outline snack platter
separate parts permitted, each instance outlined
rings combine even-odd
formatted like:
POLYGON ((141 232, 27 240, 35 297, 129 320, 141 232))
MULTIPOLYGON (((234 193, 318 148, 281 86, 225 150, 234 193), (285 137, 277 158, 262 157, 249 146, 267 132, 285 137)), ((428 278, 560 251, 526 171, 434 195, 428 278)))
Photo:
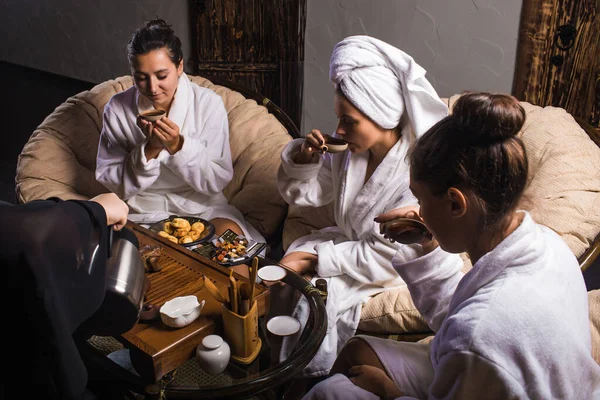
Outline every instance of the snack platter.
POLYGON ((249 240, 243 236, 239 235, 229 229, 218 237, 209 242, 201 244, 194 248, 193 251, 224 266, 233 266, 246 263, 265 248, 266 244, 249 240))
POLYGON ((175 243, 180 244, 188 248, 192 248, 200 244, 208 241, 213 237, 215 230, 214 225, 208 221, 198 217, 180 216, 173 215, 152 225, 148 228, 175 243))

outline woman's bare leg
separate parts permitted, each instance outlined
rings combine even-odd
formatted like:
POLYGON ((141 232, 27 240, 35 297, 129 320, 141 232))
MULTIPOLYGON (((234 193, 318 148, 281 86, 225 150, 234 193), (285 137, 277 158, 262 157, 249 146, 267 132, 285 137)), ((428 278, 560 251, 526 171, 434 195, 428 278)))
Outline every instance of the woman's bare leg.
POLYGON ((215 218, 209 221, 215 226, 215 236, 219 236, 229 229, 239 235, 243 235, 243 231, 239 225, 233 221, 229 219, 225 218, 215 218))
POLYGON ((331 376, 337 373, 348 375, 348 372, 353 365, 369 365, 374 366, 384 371, 386 371, 376 354, 368 343, 357 337, 353 337, 345 345, 338 355, 330 371, 329 375, 331 376))

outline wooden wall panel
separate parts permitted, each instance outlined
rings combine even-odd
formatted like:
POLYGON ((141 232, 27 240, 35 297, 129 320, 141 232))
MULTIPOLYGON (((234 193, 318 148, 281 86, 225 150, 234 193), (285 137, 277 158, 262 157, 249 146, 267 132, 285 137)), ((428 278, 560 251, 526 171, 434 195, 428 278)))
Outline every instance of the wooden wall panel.
POLYGON ((596 129, 600 128, 600 0, 523 0, 516 64, 513 86, 513 94, 519 99, 543 106, 550 105, 564 108, 574 116, 590 124, 596 129), (571 48, 567 40, 563 40, 558 33, 560 26, 570 25, 577 30, 571 48))
POLYGON ((197 74, 209 78, 227 80, 259 93, 278 105, 299 127, 302 112, 304 37, 307 0, 191 0, 193 67, 197 74))

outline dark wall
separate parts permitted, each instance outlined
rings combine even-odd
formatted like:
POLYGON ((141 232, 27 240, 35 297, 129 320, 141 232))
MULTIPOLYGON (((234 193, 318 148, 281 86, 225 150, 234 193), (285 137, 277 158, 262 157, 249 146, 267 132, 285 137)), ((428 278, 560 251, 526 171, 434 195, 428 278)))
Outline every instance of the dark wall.
POLYGON ((4 98, 2 109, 2 117, 4 128, 3 140, 0 149, 0 200, 14 202, 14 181, 18 155, 29 138, 39 124, 59 105, 69 97, 92 87, 93 83, 83 81, 25 67, 0 61, 0 74, 3 78, 3 90, 11 96, 4 98))

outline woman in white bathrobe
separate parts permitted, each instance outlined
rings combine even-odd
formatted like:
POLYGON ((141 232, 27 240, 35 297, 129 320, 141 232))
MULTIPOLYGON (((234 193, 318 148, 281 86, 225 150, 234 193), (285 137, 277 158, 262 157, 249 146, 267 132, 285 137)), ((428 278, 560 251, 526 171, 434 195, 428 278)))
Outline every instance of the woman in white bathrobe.
POLYGON ((161 19, 148 22, 134 33, 127 50, 135 86, 113 96, 106 105, 97 158, 96 179, 126 202, 130 209, 129 219, 141 223, 151 223, 175 215, 197 216, 211 221, 215 226, 217 236, 228 229, 257 241, 265 241, 261 234, 246 221, 238 210, 229 204, 222 192, 233 176, 233 169, 230 151, 227 113, 221 98, 212 91, 192 83, 183 71, 183 57, 180 41, 166 22, 161 19), (151 109, 165 110, 166 115, 154 123, 141 119, 138 114, 151 109))
MULTIPOLYGON (((388 44, 369 36, 351 36, 335 45, 330 64, 330 78, 335 88, 335 112, 339 120, 334 136, 342 138, 349 143, 347 151, 334 154, 318 152, 324 136, 315 129, 304 138, 292 141, 283 149, 278 178, 279 192, 289 204, 318 207, 334 201, 335 225, 296 240, 288 249, 280 263, 310 279, 325 278, 328 282, 327 314, 328 318, 327 334, 317 354, 303 372, 304 377, 315 377, 327 375, 339 351, 357 329, 362 305, 376 293, 405 284, 391 266, 391 258, 399 251, 406 262, 416 257, 417 253, 413 247, 390 242, 381 236, 374 217, 394 208, 417 203, 408 187, 409 171, 406 155, 410 145, 431 126, 447 115, 448 110, 425 77, 425 71, 407 54, 388 44)), ((293 315, 304 324, 307 314, 307 303, 303 299, 297 304, 293 300, 293 315)), ((283 339, 279 358, 287 359, 299 334, 283 339)), ((272 295, 283 297, 286 302, 284 288, 273 287, 272 295)))
MULTIPOLYGON (((600 367, 592 357, 586 287, 576 258, 562 239, 553 231, 534 222, 529 214, 516 208, 527 182, 528 165, 524 145, 516 136, 525 121, 525 112, 516 99, 505 94, 473 93, 462 96, 455 105, 452 115, 436 125, 418 141, 411 155, 411 189, 420 202, 420 215, 433 235, 433 240, 426 238, 421 241, 423 256, 410 262, 395 258, 393 266, 407 283, 416 306, 436 334, 431 344, 400 342, 366 336, 357 336, 343 349, 331 371, 331 377, 316 385, 304 399, 391 399, 395 398, 448 399, 600 399, 600 367), (466 275, 461 272, 461 265, 446 257, 446 251, 452 253, 467 252, 474 267, 466 275)), ((380 215, 379 222, 410 213, 419 220, 409 207, 380 215)))

